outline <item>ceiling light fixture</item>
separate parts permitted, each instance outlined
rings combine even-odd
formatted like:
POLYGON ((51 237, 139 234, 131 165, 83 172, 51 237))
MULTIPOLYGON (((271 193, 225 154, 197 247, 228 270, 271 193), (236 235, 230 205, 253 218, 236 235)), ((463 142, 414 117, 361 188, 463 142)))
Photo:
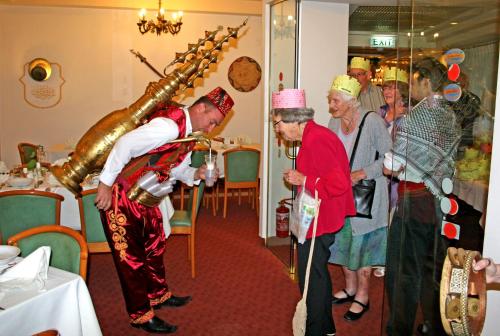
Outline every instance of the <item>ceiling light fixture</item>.
POLYGON ((165 10, 161 6, 161 0, 159 0, 158 10, 156 19, 158 20, 155 23, 152 19, 148 21, 146 18, 146 9, 141 9, 139 13, 140 20, 137 24, 140 32, 144 34, 148 32, 155 33, 159 36, 162 32, 165 33, 169 33, 173 35, 177 34, 181 30, 183 11, 173 12, 172 15, 172 20, 165 19, 165 10))

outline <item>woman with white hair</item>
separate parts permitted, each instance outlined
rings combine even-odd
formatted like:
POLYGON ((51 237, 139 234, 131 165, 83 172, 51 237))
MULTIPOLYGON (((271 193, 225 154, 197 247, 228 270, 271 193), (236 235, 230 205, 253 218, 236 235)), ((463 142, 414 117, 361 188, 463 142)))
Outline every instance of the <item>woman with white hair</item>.
POLYGON ((353 157, 353 148, 360 130, 359 126, 364 121, 351 168, 351 183, 355 184, 362 179, 372 179, 376 180, 376 186, 371 214, 372 218, 349 217, 341 231, 337 234, 337 238, 330 248, 331 252, 330 263, 342 265, 346 285, 344 289, 333 294, 332 304, 352 303, 344 318, 351 321, 358 320, 369 308, 369 285, 372 266, 378 266, 385 265, 385 259, 387 239, 388 211, 389 204, 387 183, 383 171, 383 164, 384 154, 392 149, 392 143, 384 121, 377 113, 362 109, 357 99, 360 89, 360 85, 355 79, 345 75, 335 77, 328 96, 330 113, 333 115, 328 127, 340 138, 351 161, 353 157))

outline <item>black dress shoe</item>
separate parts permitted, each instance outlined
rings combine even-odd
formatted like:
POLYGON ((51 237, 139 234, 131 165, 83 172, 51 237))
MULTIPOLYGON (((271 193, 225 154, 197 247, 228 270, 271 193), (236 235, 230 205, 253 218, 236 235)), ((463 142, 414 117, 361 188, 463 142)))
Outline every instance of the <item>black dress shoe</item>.
POLYGON ((136 328, 140 328, 150 333, 166 334, 175 332, 177 330, 177 326, 168 324, 168 323, 159 318, 155 316, 154 317, 145 323, 139 324, 132 323, 131 325, 136 328))
POLYGON ((353 303, 357 303, 359 305, 363 308, 361 312, 357 313, 353 312, 349 310, 344 314, 344 319, 349 321, 353 321, 357 320, 361 318, 365 312, 369 310, 369 302, 368 302, 365 304, 362 303, 356 300, 353 300, 353 303))
POLYGON ((342 289, 342 290, 346 295, 346 297, 342 298, 338 298, 334 296, 332 296, 332 304, 342 304, 348 302, 352 302, 354 299, 355 295, 349 295, 349 294, 346 289, 342 289))
POLYGON ((171 297, 162 303, 159 304, 153 307, 155 309, 159 309, 163 307, 180 307, 185 305, 191 301, 193 297, 189 296, 180 297, 174 296, 172 295, 171 297))

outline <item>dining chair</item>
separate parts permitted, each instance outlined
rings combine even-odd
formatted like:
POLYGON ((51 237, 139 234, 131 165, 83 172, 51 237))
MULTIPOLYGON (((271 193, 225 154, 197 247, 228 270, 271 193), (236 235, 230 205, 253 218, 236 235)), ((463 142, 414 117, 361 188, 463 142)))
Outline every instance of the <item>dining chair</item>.
POLYGON ((195 234, 196 222, 205 186, 204 180, 198 186, 194 186, 190 191, 190 194, 186 210, 175 210, 173 215, 170 220, 171 232, 172 235, 187 235, 188 251, 188 258, 191 262, 191 268, 192 278, 195 278, 196 273, 195 270, 195 234))
POLYGON ((112 252, 107 241, 102 224, 100 214, 95 205, 95 200, 97 192, 96 188, 93 189, 83 190, 80 197, 77 197, 80 215, 81 231, 84 238, 88 245, 89 253, 103 253, 112 252))
POLYGON ((12 190, 0 192, 0 244, 5 242, 12 236, 22 231, 38 226, 45 225, 60 225, 61 208, 61 204, 64 199, 64 197, 56 193, 36 190, 12 190))
MULTIPOLYGON (((196 146, 192 152, 191 158, 191 162, 190 166, 194 168, 198 168, 205 163, 205 155, 209 155, 209 148, 205 146, 196 146)), ((218 209, 218 186, 217 181, 211 188, 211 194, 204 193, 204 201, 208 195, 212 201, 212 212, 215 217, 218 209)), ((184 204, 185 190, 190 188, 183 183, 182 182, 180 189, 180 196, 181 200, 180 205, 180 209, 183 210, 184 208, 184 204)), ((213 155, 217 155, 217 152, 214 150, 212 150, 213 155)), ((207 207, 209 202, 207 200, 207 207)))
MULTIPOLYGON (((255 190, 255 194, 252 198, 252 210, 255 203, 258 215, 259 211, 259 205, 258 201, 259 197, 259 180, 260 158, 260 150, 249 148, 234 148, 224 152, 224 202, 223 217, 226 218, 227 212, 227 203, 228 191, 231 189, 242 189, 255 190)), ((239 197, 239 204, 241 204, 241 194, 239 197)))
POLYGON ((20 232, 9 238, 8 245, 13 245, 19 247, 21 251, 21 256, 27 256, 41 246, 49 246, 51 249, 51 253, 49 265, 67 271, 78 274, 85 280, 87 271, 88 247, 82 235, 75 230, 61 225, 44 225, 20 232))
POLYGON ((36 159, 36 155, 38 146, 37 145, 25 142, 22 142, 18 144, 18 149, 22 165, 23 164, 27 164, 30 160, 35 159, 36 159))

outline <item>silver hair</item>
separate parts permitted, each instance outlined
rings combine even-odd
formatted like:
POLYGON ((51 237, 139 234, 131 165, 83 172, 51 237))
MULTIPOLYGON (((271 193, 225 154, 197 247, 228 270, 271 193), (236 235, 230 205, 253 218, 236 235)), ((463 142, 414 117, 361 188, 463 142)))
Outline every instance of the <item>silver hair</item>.
POLYGON ((277 116, 281 116, 281 120, 286 123, 290 123, 294 122, 303 123, 313 119, 314 115, 314 110, 311 108, 278 108, 272 110, 272 114, 277 117, 277 116))
POLYGON ((333 89, 329 91, 329 95, 334 92, 338 94, 345 103, 347 103, 350 108, 355 110, 359 110, 361 106, 361 105, 357 98, 350 95, 342 91, 334 89, 333 89))

